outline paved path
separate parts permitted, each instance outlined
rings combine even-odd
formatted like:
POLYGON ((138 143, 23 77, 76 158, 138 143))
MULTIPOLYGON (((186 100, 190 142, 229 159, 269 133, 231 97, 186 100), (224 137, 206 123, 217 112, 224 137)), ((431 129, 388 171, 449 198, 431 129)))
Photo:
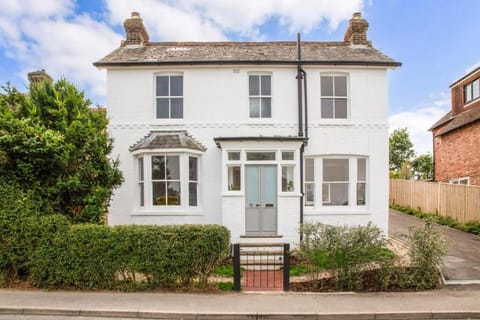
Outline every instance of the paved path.
MULTIPOLYGON (((450 281, 476 281, 480 282, 480 238, 476 236, 450 228, 445 228, 444 233, 449 242, 449 249, 447 255, 444 260, 444 265, 443 269, 446 280, 450 281)), ((401 234, 408 234, 408 228, 412 226, 419 227, 425 223, 422 220, 417 218, 394 210, 390 210, 389 221, 389 234, 397 238, 401 234)))
MULTIPOLYGON (((109 317, 128 318, 197 319, 251 319, 334 319, 368 319, 480 319, 480 286, 462 286, 460 287, 449 287, 439 290, 420 292, 378 293, 323 293, 318 294, 290 293, 272 293, 268 294, 252 293, 204 294, 156 293, 81 292, 77 291, 6 290, 0 290, 0 315, 19 315, 26 316, 35 315, 109 317)), ((37 319, 33 317, 23 317, 23 319, 37 319)))

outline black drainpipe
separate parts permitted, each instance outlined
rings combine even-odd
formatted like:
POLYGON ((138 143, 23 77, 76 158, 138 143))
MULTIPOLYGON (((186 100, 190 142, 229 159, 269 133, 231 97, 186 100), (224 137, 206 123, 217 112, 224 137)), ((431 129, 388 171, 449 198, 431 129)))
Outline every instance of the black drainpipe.
MULTIPOLYGON (((303 138, 303 126, 302 103, 302 83, 303 75, 301 65, 301 43, 300 32, 297 35, 297 51, 298 55, 297 64, 297 81, 298 113, 298 136, 303 138)), ((300 195, 300 227, 303 226, 304 206, 303 208, 304 198, 304 168, 303 164, 304 152, 304 142, 300 149, 300 195)), ((304 240, 303 239, 303 232, 300 232, 300 241, 304 240)))

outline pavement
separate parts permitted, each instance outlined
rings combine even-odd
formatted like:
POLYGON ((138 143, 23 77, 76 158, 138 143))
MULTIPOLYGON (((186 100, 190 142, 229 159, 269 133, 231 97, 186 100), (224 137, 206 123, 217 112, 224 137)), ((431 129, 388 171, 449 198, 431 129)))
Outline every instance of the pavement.
MULTIPOLYGON (((447 255, 444 260, 444 265, 442 269, 447 284, 480 284, 480 237, 457 230, 452 228, 440 226, 449 243, 449 249, 447 255)), ((394 210, 390 210, 389 221, 389 234, 395 238, 401 238, 400 234, 408 234, 408 228, 412 226, 417 227, 423 226, 424 221, 415 217, 394 210)))
POLYGON ((210 294, 154 293, 87 292, 81 291, 4 290, 0 290, 0 315, 44 315, 76 317, 115 317, 127 319, 143 318, 158 319, 290 319, 453 319, 480 319, 480 284, 469 286, 453 286, 438 290, 419 292, 377 293, 234 293, 210 294))

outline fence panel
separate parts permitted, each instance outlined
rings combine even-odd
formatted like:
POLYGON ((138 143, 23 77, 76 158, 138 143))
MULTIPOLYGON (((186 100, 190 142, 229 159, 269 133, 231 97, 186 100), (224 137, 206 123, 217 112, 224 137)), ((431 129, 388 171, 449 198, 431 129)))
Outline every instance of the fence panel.
POLYGON ((407 206, 427 212, 436 213, 443 216, 447 216, 455 219, 462 223, 470 221, 480 221, 480 186, 475 186, 455 185, 451 184, 397 179, 390 179, 390 203, 407 206))

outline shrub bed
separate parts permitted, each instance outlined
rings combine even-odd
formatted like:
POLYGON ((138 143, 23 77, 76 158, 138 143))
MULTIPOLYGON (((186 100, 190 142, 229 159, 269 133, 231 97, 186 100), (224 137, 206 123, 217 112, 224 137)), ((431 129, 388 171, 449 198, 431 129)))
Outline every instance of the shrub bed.
POLYGON ((205 286, 215 266, 229 254, 229 232, 225 227, 213 225, 138 226, 134 225, 113 227, 87 224, 72 225, 62 216, 51 215, 43 217, 30 216, 13 220, 5 216, 0 217, 0 280, 3 284, 18 280, 30 281, 34 286, 45 288, 78 288, 135 290, 149 288, 170 288, 200 286, 205 286))

